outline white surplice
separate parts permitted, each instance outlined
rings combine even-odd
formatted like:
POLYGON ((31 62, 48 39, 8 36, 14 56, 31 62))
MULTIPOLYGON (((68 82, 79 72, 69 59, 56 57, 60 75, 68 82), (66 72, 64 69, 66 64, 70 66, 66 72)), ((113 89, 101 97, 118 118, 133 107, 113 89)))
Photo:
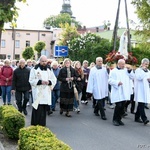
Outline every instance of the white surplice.
POLYGON ((137 70, 136 68, 135 75, 135 89, 134 87, 135 98, 134 96, 135 101, 140 102, 146 103, 150 103, 150 84, 147 79, 150 78, 150 73, 149 69, 148 72, 145 72, 141 69, 143 68, 138 68, 137 70))
POLYGON ((133 79, 134 78, 134 74, 133 72, 129 73, 128 72, 126 68, 122 69, 118 70, 120 69, 115 68, 110 72, 109 79, 108 81, 111 86, 111 103, 119 102, 121 101, 130 100, 131 90, 132 92, 132 87, 130 79, 133 79), (119 82, 122 82, 123 84, 119 86, 118 85, 119 82))
POLYGON ((30 72, 29 82, 30 82, 32 88, 33 100, 33 105, 32 105, 36 110, 38 106, 38 104, 46 104, 51 105, 51 92, 56 83, 56 81, 57 81, 55 76, 52 70, 51 70, 47 68, 47 70, 42 70, 39 68, 36 69, 32 68, 30 72), (49 85, 37 85, 37 84, 39 80, 47 81, 51 81, 52 85, 51 86, 49 85))
POLYGON ((101 99, 106 98, 104 97, 108 96, 108 75, 106 67, 103 66, 102 69, 98 69, 94 66, 95 67, 91 68, 88 80, 88 83, 86 92, 91 93, 93 94, 94 98, 98 100, 101 99))

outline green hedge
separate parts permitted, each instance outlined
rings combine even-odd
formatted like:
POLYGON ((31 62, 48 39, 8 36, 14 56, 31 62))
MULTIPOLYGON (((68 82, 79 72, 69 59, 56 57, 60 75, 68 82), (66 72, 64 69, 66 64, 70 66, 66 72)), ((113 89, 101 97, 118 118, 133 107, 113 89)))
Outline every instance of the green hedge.
POLYGON ((71 150, 71 148, 67 145, 61 141, 56 138, 55 136, 48 128, 40 126, 29 126, 31 127, 23 128, 21 129, 19 133, 18 149, 21 150, 71 150))
POLYGON ((23 115, 13 106, 7 105, 3 105, 5 106, 1 106, 0 109, 0 121, 2 128, 3 126, 4 133, 6 133, 6 135, 10 138, 14 139, 18 139, 19 137, 19 130, 25 126, 25 119, 24 115, 23 115))

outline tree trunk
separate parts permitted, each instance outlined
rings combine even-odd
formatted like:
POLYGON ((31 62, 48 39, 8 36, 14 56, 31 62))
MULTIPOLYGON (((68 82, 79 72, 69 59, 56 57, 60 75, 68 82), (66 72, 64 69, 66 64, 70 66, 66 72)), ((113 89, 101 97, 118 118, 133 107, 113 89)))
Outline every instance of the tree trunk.
POLYGON ((0 55, 1 53, 1 43, 2 31, 4 26, 4 22, 2 21, 0 21, 0 55))
POLYGON ((1 53, 1 39, 2 33, 2 29, 0 27, 0 55, 1 53))
POLYGON ((116 18, 114 29, 113 33, 113 37, 112 42, 113 40, 113 47, 115 51, 116 49, 116 44, 117 34, 118 24, 119 18, 120 4, 121 0, 119 0, 118 3, 117 13, 116 18))
POLYGON ((131 46, 130 33, 129 22, 128 15, 127 2, 126 0, 125 0, 125 4, 126 18, 127 25, 128 33, 127 31, 128 35, 128 50, 131 51, 131 46))

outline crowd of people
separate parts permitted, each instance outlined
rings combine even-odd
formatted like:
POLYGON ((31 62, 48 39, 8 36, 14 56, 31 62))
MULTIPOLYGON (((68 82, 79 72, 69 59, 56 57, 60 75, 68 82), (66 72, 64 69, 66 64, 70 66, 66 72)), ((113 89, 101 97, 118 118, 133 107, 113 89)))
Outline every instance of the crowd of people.
POLYGON ((55 111, 57 102, 59 101, 60 109, 59 113, 61 115, 65 114, 66 117, 70 117, 72 116, 71 112, 74 111, 78 113, 80 112, 79 104, 87 105, 89 99, 93 101, 93 111, 96 116, 101 116, 101 120, 107 120, 105 112, 105 106, 106 100, 109 104, 110 108, 114 108, 114 112, 112 120, 114 126, 121 126, 125 124, 122 122, 122 118, 128 114, 126 112, 129 104, 131 103, 131 113, 135 115, 134 121, 146 125, 149 121, 147 118, 144 108, 148 108, 146 104, 150 103, 150 72, 148 68, 149 66, 149 59, 145 58, 142 59, 140 67, 134 70, 131 66, 125 64, 125 60, 121 59, 118 62, 116 68, 111 68, 103 63, 103 57, 97 57, 96 60, 89 65, 89 61, 85 60, 81 63, 80 61, 71 61, 68 57, 61 63, 55 60, 47 59, 47 56, 42 55, 37 62, 32 60, 28 60, 20 59, 19 61, 7 59, 0 63, 0 82, 1 90, 0 92, 3 103, 3 105, 12 105, 11 98, 12 94, 15 95, 16 104, 19 111, 25 115, 29 114, 28 113, 26 108, 29 102, 29 98, 31 97, 32 109, 31 121, 31 125, 39 125, 46 126, 46 116, 51 114, 55 111), (137 102, 136 112, 135 110, 136 102, 137 102))

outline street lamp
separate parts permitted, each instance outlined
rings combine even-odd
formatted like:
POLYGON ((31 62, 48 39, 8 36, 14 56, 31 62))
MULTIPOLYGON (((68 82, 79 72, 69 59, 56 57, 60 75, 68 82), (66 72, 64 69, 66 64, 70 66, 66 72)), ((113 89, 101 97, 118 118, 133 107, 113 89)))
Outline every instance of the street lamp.
POLYGON ((13 26, 11 26, 12 30, 12 40, 14 41, 13 44, 13 57, 11 58, 15 59, 15 42, 16 36, 16 32, 13 26))

